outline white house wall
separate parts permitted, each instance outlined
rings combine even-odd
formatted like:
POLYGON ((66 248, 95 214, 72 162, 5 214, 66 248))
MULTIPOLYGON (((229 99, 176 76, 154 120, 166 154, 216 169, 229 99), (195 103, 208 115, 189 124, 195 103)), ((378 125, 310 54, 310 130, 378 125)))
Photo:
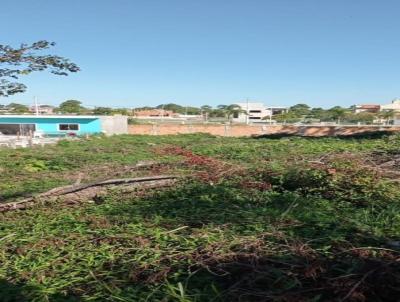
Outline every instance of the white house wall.
POLYGON ((240 113, 238 117, 239 118, 233 118, 233 121, 236 122, 243 123, 247 122, 251 123, 264 122, 266 121, 262 119, 269 117, 271 114, 271 110, 267 109, 262 103, 237 103, 236 105, 240 106, 242 110, 246 110, 246 114, 244 113, 240 113), (258 111, 259 112, 254 112, 254 111, 258 111))

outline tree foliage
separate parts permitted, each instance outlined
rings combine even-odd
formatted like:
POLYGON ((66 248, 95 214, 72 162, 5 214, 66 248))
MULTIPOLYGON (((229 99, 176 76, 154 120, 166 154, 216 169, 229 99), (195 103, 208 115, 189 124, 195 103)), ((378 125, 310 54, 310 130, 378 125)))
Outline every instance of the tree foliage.
POLYGON ((196 115, 200 114, 201 111, 200 108, 189 106, 182 106, 177 104, 171 103, 167 103, 169 104, 162 104, 157 106, 156 108, 159 109, 169 110, 174 112, 176 113, 192 115, 196 115))
POLYGON ((296 116, 300 116, 309 114, 310 110, 310 107, 306 104, 297 104, 289 108, 289 111, 292 111, 296 116))
POLYGON ((24 92, 27 87, 23 84, 17 81, 21 76, 30 74, 34 72, 48 70, 53 74, 66 76, 71 72, 76 72, 80 70, 78 66, 67 59, 56 55, 40 54, 39 53, 52 47, 55 46, 55 43, 43 40, 30 44, 22 44, 18 47, 14 48, 8 45, 0 45, 0 96, 7 96, 24 92))
POLYGON ((97 107, 93 110, 93 114, 98 115, 112 115, 113 113, 113 109, 108 107, 97 107))
MULTIPOLYGON (((305 118, 301 115, 296 114, 296 112, 290 111, 289 112, 285 112, 277 115, 273 117, 273 119, 279 122, 285 122, 292 123, 301 121, 301 120, 305 118)), ((268 118, 266 117, 265 119, 269 119, 269 116, 268 118)))
POLYGON ((208 105, 204 105, 200 107, 200 108, 202 112, 206 112, 208 113, 212 111, 213 110, 212 106, 208 105))
POLYGON ((82 113, 85 109, 80 101, 76 100, 67 100, 60 104, 60 106, 56 110, 62 113, 73 113, 77 114, 82 113))
POLYGON ((28 106, 22 104, 16 103, 11 103, 6 106, 7 110, 8 109, 14 113, 28 113, 29 111, 29 110, 28 106))
POLYGON ((246 113, 246 111, 242 109, 239 105, 235 104, 230 104, 232 105, 218 105, 217 108, 223 112, 226 117, 230 120, 232 117, 237 116, 241 113, 246 113))
POLYGON ((379 118, 384 119, 386 124, 389 124, 389 121, 394 118, 396 114, 394 110, 387 110, 380 112, 380 114, 378 116, 379 118))
POLYGON ((345 121, 351 123, 356 123, 371 124, 374 120, 376 118, 376 114, 369 112, 360 112, 358 113, 347 113, 344 117, 345 121))

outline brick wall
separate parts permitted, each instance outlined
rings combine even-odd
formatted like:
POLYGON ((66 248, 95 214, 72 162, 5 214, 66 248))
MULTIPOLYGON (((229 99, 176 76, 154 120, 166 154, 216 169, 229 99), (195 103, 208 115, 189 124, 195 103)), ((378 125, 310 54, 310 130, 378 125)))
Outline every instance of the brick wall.
POLYGON ((198 125, 192 125, 160 124, 156 125, 144 124, 140 124, 136 125, 129 125, 128 132, 132 134, 165 135, 196 133, 207 133, 220 136, 235 136, 233 137, 269 134, 283 134, 309 136, 323 136, 346 135, 351 135, 370 132, 387 131, 400 132, 400 126, 396 127, 384 126, 306 126, 284 125, 256 125, 211 125, 213 124, 206 125, 202 124, 198 125))

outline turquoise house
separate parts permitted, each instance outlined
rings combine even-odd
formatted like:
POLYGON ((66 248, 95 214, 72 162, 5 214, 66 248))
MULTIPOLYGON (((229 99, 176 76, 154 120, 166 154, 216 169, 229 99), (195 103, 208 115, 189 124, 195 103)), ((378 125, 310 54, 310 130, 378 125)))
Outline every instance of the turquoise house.
POLYGON ((78 116, 56 115, 41 116, 29 115, 0 115, 0 133, 6 135, 16 135, 41 134, 49 136, 81 135, 103 133, 102 122, 102 118, 98 116, 78 116))

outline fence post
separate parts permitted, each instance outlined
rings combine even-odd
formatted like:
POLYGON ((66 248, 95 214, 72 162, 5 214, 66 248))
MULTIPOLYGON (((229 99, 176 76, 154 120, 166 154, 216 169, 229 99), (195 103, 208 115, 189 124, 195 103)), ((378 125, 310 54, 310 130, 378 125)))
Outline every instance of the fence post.
POLYGON ((224 125, 224 135, 225 137, 230 136, 231 125, 225 124, 224 125))
POLYGON ((334 125, 333 130, 332 136, 337 136, 338 130, 342 129, 341 128, 339 125, 339 127, 335 126, 334 125))

